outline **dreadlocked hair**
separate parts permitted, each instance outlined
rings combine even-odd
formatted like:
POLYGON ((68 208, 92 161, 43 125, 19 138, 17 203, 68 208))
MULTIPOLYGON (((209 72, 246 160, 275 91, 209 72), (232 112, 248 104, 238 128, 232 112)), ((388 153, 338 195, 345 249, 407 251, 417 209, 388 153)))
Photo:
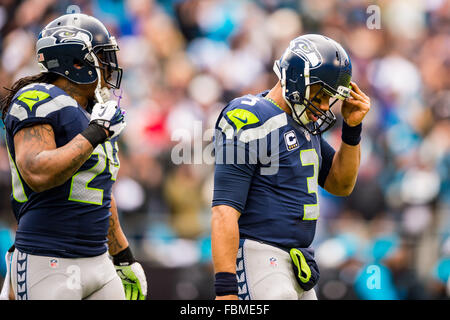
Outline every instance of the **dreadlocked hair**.
POLYGON ((0 107, 2 114, 2 120, 4 120, 8 111, 10 105, 14 96, 19 90, 28 85, 34 83, 46 83, 51 84, 60 76, 54 73, 45 72, 47 73, 41 73, 34 75, 21 78, 14 83, 11 88, 3 88, 7 90, 6 96, 0 98, 0 107))

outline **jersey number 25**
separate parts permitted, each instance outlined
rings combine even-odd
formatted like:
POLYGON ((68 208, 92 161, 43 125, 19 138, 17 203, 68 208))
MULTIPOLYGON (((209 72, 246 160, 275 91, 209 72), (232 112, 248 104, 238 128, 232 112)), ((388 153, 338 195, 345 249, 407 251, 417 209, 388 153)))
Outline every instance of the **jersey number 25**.
MULTIPOLYGON (((104 145, 98 145, 90 156, 97 155, 98 159, 97 163, 92 167, 90 169, 81 171, 75 174, 72 178, 69 196, 69 200, 91 204, 102 205, 103 201, 103 189, 89 187, 88 184, 106 169, 107 161, 105 160, 109 159, 109 171, 111 175, 111 179, 115 181, 116 179, 120 164, 119 159, 116 153, 114 158, 113 146, 111 142, 107 141, 104 145)), ((118 151, 118 144, 115 142, 116 151, 118 151)))

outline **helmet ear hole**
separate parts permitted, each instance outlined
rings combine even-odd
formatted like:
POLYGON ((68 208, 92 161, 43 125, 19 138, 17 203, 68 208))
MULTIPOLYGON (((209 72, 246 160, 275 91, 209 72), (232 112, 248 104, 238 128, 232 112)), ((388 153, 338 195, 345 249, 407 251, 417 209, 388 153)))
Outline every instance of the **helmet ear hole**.
POLYGON ((82 61, 78 59, 74 59, 73 64, 74 68, 80 70, 78 69, 82 69, 84 66, 83 62, 82 61))

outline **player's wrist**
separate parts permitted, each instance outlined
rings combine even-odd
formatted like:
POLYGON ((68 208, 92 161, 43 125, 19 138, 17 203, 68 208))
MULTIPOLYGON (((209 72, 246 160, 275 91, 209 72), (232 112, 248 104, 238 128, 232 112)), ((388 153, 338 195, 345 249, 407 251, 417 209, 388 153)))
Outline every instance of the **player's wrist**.
POLYGON ((342 133, 341 138, 344 143, 354 146, 359 144, 361 140, 362 124, 362 123, 357 124, 359 125, 353 126, 349 126, 344 119, 342 126, 342 133))
POLYGON ((81 133, 82 136, 87 139, 94 149, 100 144, 104 142, 108 137, 108 135, 104 127, 94 122, 91 122, 87 128, 82 132, 81 133))
POLYGON ((130 248, 131 247, 127 247, 127 248, 112 256, 113 260, 113 264, 117 266, 126 266, 130 265, 136 261, 130 248))
POLYGON ((238 285, 237 278, 235 273, 223 272, 219 272, 215 274, 215 292, 216 296, 238 295, 238 285))

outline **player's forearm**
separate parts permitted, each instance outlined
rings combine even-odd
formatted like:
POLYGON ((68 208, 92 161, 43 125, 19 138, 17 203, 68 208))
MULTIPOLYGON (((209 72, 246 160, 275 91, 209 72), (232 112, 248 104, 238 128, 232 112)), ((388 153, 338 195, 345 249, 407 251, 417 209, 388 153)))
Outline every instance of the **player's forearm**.
POLYGON ((334 156, 332 165, 325 183, 325 189, 332 194, 339 196, 348 196, 352 192, 356 182, 360 163, 360 144, 352 146, 342 142, 341 146, 334 156))
POLYGON ((352 89, 350 92, 350 97, 346 98, 342 105, 341 112, 343 117, 342 132, 342 143, 339 150, 334 156, 332 165, 325 183, 325 189, 334 195, 343 196, 347 196, 353 191, 356 181, 360 163, 360 146, 362 127, 362 121, 370 109, 370 98, 360 89, 354 81, 350 82, 352 89))
POLYGON ((27 184, 36 192, 41 192, 63 184, 75 173, 90 156, 93 150, 93 145, 96 145, 108 135, 105 129, 90 126, 80 134, 79 134, 64 146, 57 148, 54 134, 52 126, 45 124, 38 124, 33 126, 23 128, 15 134, 14 140, 16 163, 21 174, 27 184), (93 139, 91 135, 97 135, 99 139, 93 139), (86 137, 89 137, 97 143, 92 142, 86 137))
POLYGON ((212 207, 212 220, 211 224, 212 230, 212 256, 215 273, 220 272, 236 273, 236 260, 239 243, 239 235, 238 220, 240 213, 232 207, 223 205, 219 206, 212 207))
POLYGON ((60 185, 64 183, 73 176, 73 175, 90 156, 93 150, 92 145, 81 135, 77 135, 74 139, 67 144, 59 148, 42 150, 41 146, 27 151, 25 156, 19 159, 17 164, 22 175, 29 186, 36 192, 41 192, 60 185))
POLYGON ((111 215, 109 219, 109 226, 107 239, 108 239, 109 254, 112 256, 118 253, 127 248, 129 244, 125 235, 120 225, 117 208, 114 197, 112 197, 111 200, 111 210, 110 208, 111 215))

